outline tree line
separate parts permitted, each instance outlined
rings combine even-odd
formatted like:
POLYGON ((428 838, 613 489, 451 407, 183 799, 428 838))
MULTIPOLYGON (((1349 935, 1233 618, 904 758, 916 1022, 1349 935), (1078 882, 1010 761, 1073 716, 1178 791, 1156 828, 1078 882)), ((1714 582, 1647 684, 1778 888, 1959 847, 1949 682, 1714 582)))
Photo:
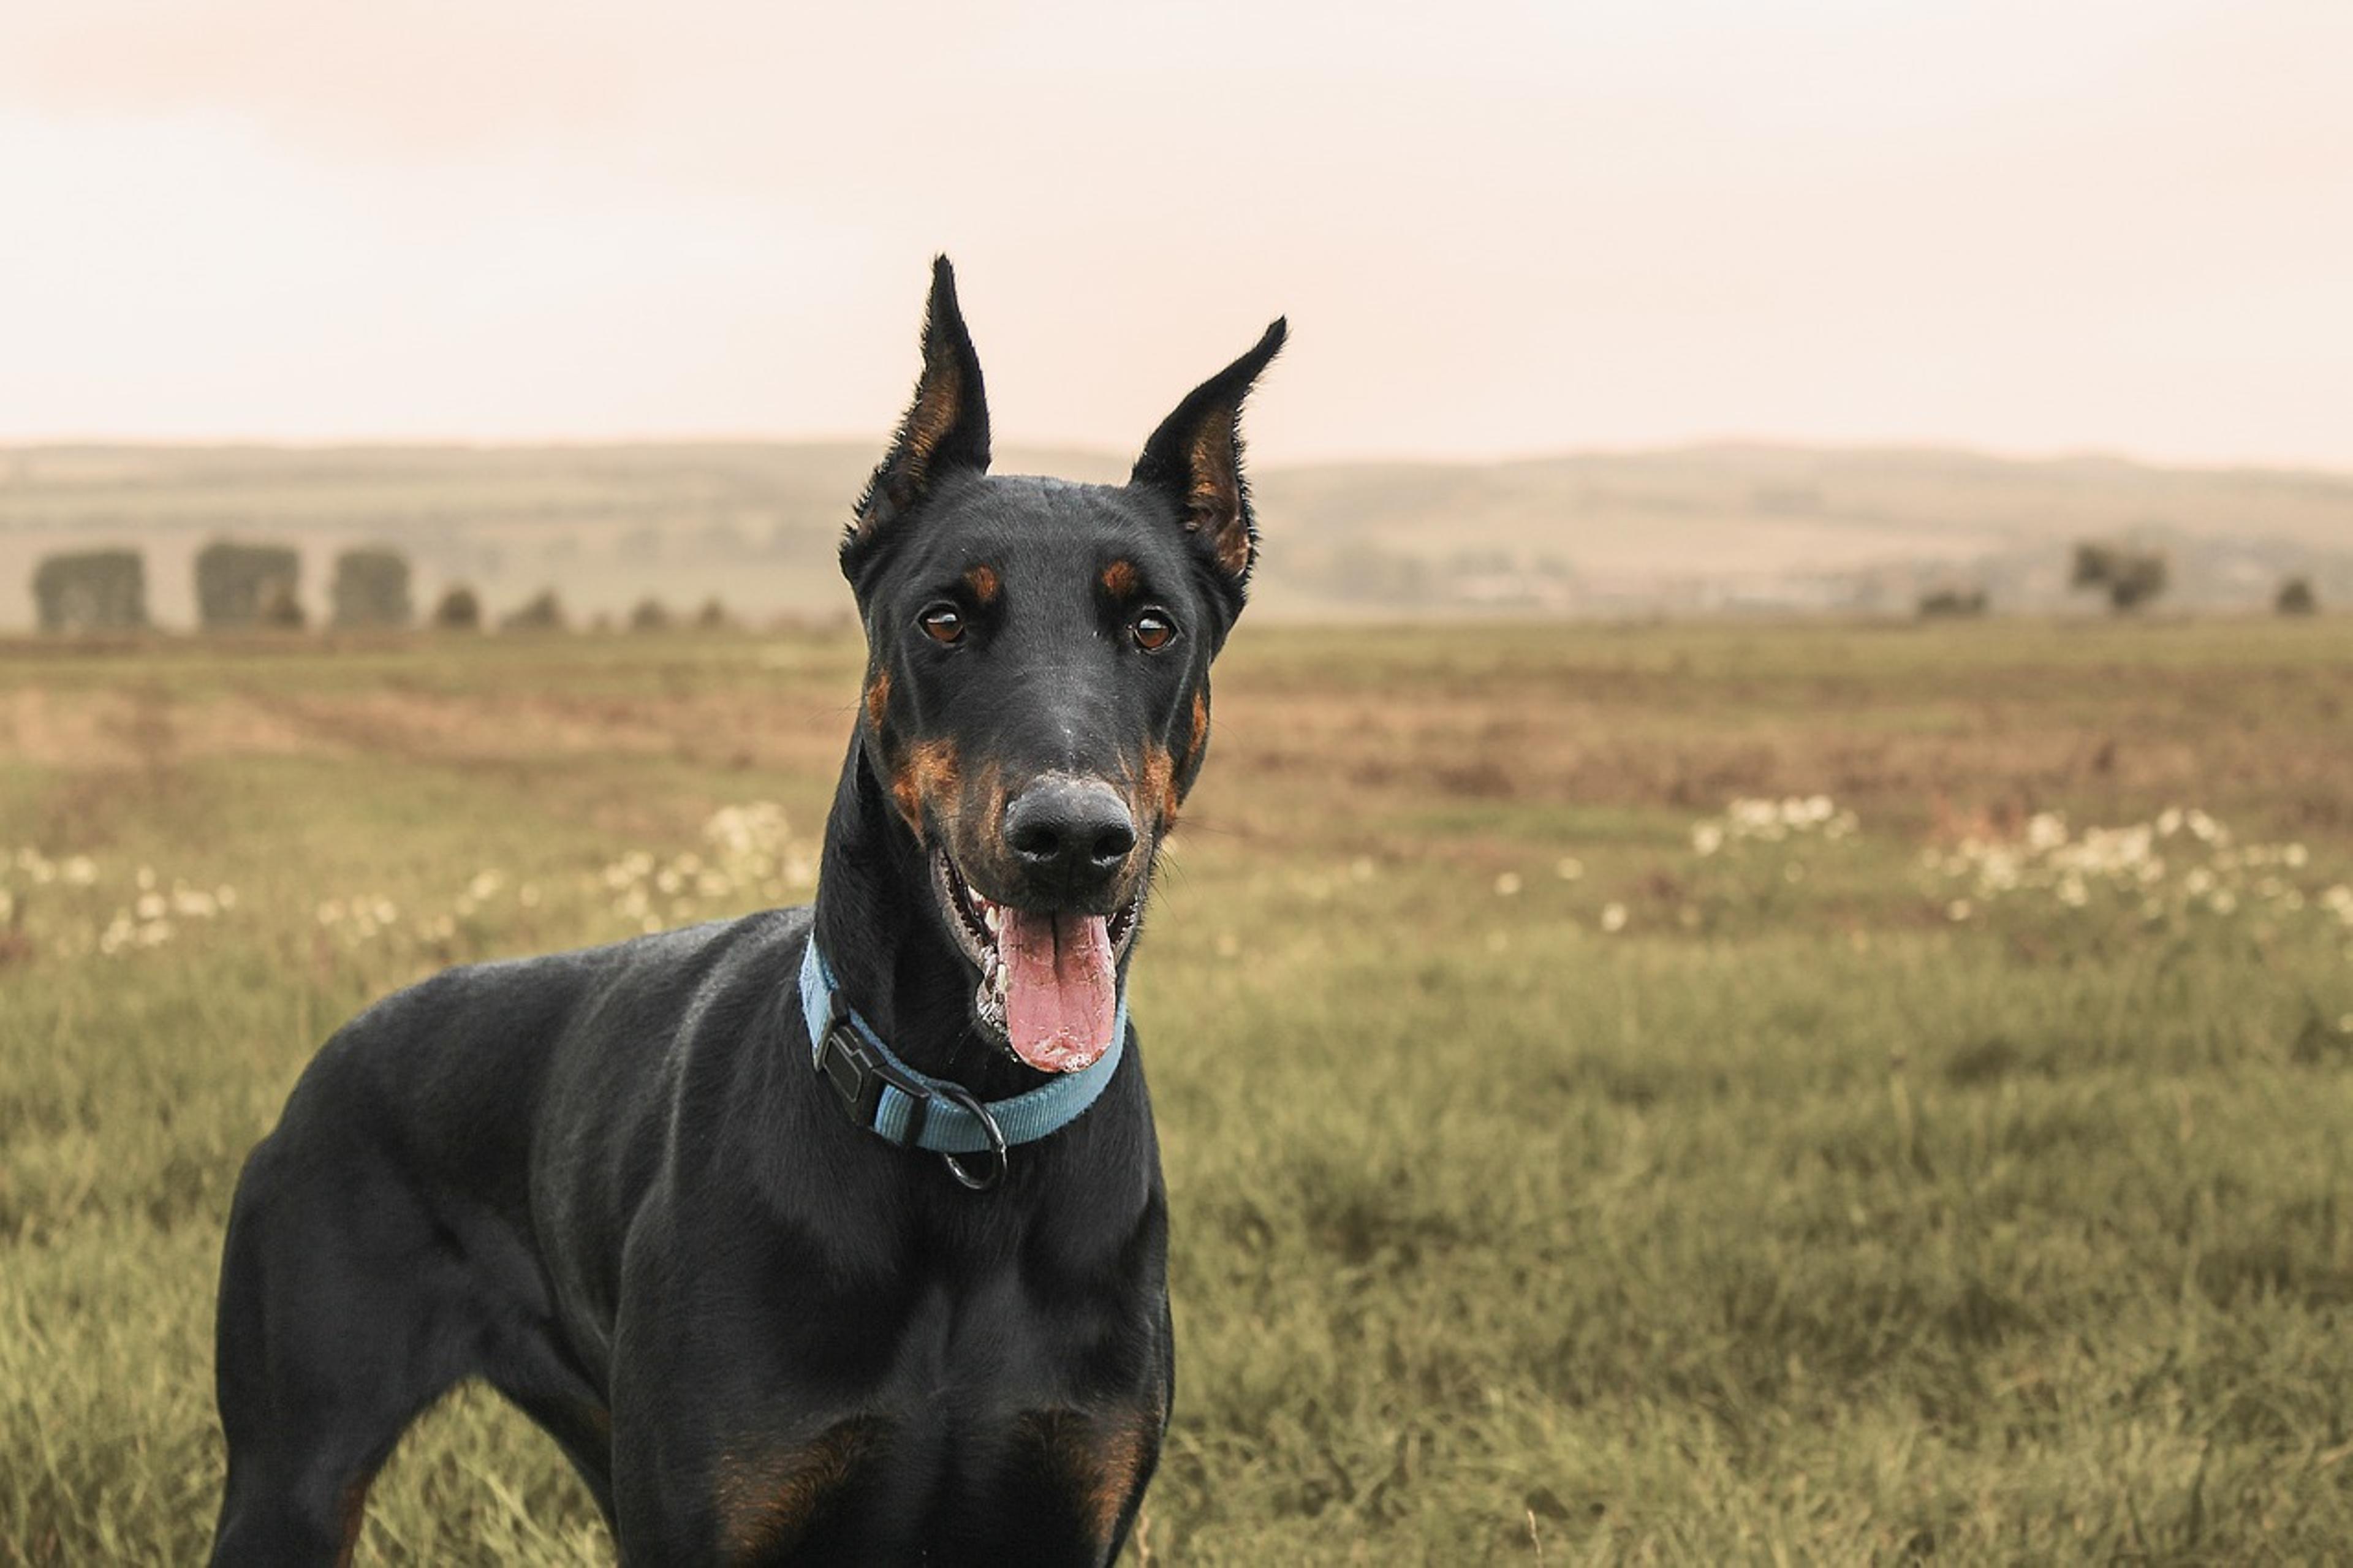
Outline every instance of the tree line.
MULTIPOLYGON (((38 627, 45 633, 136 632, 150 629, 144 558, 134 549, 101 549, 54 553, 40 560, 30 581, 38 627)), ((195 557, 194 574, 199 626, 204 630, 304 629, 309 619, 299 596, 301 556, 291 546, 216 540, 195 557)), ((335 555, 330 590, 331 625, 337 629, 399 630, 415 623, 410 563, 398 550, 371 546, 346 550, 335 555)), ((676 616, 658 599, 647 597, 627 617, 629 629, 647 633, 688 625, 705 631, 733 624, 722 602, 710 598, 691 616, 676 616)), ((480 597, 470 586, 459 583, 444 590, 427 620, 438 630, 479 631, 486 623, 480 597)), ((563 631, 571 624, 561 599, 551 587, 501 617, 499 626, 509 631, 563 631)))
MULTIPOLYGON (((2171 562, 2166 551, 2103 541, 2084 541, 2074 545, 2068 586, 2074 592, 2095 594, 2106 599, 2112 612, 2125 616, 2144 608, 2163 595, 2172 581, 2171 562)), ((1983 585, 1966 587, 1946 585, 1921 595, 1916 610, 1922 619, 1982 616, 1990 611, 1990 596, 1983 585)), ((2274 609, 2284 616, 2306 616, 2318 612, 2318 597, 2309 576, 2299 574, 2284 578, 2274 597, 2274 609)))

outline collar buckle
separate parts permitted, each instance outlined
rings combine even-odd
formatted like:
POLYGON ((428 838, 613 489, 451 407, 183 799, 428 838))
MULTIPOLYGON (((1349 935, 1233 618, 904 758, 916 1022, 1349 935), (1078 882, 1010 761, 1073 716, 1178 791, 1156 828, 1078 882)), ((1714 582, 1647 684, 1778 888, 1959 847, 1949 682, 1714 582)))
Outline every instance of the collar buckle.
POLYGON ((834 1091, 853 1123, 881 1134, 880 1118, 885 1089, 895 1089, 911 1102, 905 1127, 892 1142, 902 1147, 914 1147, 922 1137, 932 1097, 930 1089, 908 1077, 870 1046, 840 1010, 838 1000, 821 1035, 815 1063, 820 1077, 834 1091))

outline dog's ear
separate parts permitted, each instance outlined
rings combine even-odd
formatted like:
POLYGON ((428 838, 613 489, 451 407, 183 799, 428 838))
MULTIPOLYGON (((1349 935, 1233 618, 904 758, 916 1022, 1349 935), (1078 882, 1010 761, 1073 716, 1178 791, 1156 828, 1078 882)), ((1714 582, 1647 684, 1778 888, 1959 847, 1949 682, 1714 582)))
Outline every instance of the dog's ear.
POLYGON ((989 424, 980 365, 958 304, 952 265, 944 255, 935 257, 923 337, 923 367, 914 395, 889 451, 870 479, 842 542, 842 564, 855 581, 858 566, 895 521, 920 500, 942 477, 956 469, 985 471, 990 460, 989 424))
POLYGON ((1238 591, 1246 584, 1256 552, 1256 530, 1242 460, 1240 416, 1250 386, 1285 342, 1286 320, 1277 319, 1248 353, 1193 391, 1154 433, 1134 467, 1131 482, 1175 499, 1183 510, 1186 528, 1203 544, 1217 567, 1238 591))

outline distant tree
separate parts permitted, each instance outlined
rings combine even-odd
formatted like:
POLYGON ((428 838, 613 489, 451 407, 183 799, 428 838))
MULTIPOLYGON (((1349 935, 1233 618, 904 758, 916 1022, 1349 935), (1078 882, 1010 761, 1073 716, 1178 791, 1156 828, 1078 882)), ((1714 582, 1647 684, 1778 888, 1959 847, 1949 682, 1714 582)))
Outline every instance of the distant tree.
POLYGON ((198 552, 194 565, 200 625, 208 629, 239 628, 259 625, 300 626, 302 620, 298 594, 301 557, 291 547, 216 541, 198 552))
POLYGON ((2284 616, 2309 616, 2316 613, 2318 606, 2317 595, 2308 576, 2297 575, 2286 579, 2279 589, 2275 601, 2275 612, 2284 616))
POLYGON ((1987 589, 1979 586, 1968 589, 1950 587, 1940 588, 1921 595, 1917 602, 1917 615, 1924 619, 1981 616, 1987 613, 1989 602, 1987 589))
POLYGON ((2143 550, 2108 542, 2085 542, 2076 544, 2070 585, 2077 589, 2098 589, 2105 592, 2114 611, 2129 613, 2162 595, 2169 582, 2169 560, 2162 551, 2143 550))
POLYGON ((130 549, 54 553, 38 563, 32 583, 39 628, 46 633, 143 629, 148 624, 144 595, 143 558, 130 549))
POLYGON ((480 600, 473 589, 462 584, 448 588, 438 602, 432 615, 432 625, 438 629, 456 631, 478 631, 483 623, 480 600))
POLYGON ((331 592, 334 625, 339 627, 406 627, 412 617, 409 564, 406 556, 388 548, 348 549, 337 557, 331 592))
POLYGON ((671 626, 671 616, 667 607, 656 597, 649 596, 640 600, 630 612, 628 625, 630 631, 639 633, 657 633, 668 631, 671 626))
POLYGON ((510 632, 560 632, 566 628, 567 619, 559 597, 553 588, 544 590, 502 617, 500 629, 510 632))
POLYGON ((695 613, 694 625, 697 629, 707 632, 723 630, 733 626, 732 619, 722 600, 715 595, 707 599, 695 613))
POLYGON ((295 594, 291 580, 280 577, 273 577, 263 581, 255 612, 255 625, 275 630, 299 631, 306 626, 306 614, 295 594))

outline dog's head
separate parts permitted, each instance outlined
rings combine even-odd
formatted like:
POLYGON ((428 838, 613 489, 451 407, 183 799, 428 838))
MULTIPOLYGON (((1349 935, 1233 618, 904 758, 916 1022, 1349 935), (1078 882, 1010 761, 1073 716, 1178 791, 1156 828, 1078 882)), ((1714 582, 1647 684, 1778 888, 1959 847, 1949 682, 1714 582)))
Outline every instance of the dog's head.
POLYGON ((1247 392, 1284 341, 1278 320, 1250 352, 1189 394, 1151 437, 1124 487, 987 474, 991 439, 981 373, 944 257, 935 262, 915 398, 847 530, 840 563, 856 593, 871 651, 860 729, 869 764, 888 787, 900 820, 926 853, 939 922, 975 973, 975 1019, 1031 1066, 1055 1072, 1085 1067, 1109 1047, 1120 966, 1134 936, 1155 857, 1199 769, 1209 736, 1209 665, 1241 609, 1257 546, 1243 467, 1238 420, 1247 392))

